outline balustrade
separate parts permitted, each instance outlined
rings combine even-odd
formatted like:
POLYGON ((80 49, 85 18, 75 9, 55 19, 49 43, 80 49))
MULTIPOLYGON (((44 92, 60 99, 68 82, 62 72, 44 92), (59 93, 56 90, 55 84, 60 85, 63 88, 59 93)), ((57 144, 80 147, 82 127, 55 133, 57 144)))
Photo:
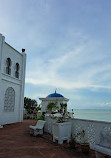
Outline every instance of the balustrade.
MULTIPOLYGON (((89 120, 79 119, 73 118, 70 120, 72 123, 72 128, 71 130, 72 136, 78 135, 76 134, 80 132, 83 130, 85 131, 85 136, 84 138, 85 142, 94 143, 94 144, 99 142, 100 140, 99 141, 100 132, 102 131, 106 132, 104 131, 109 132, 107 131, 111 132, 111 122, 97 121, 89 120)), ((45 131, 51 134, 52 134, 52 127, 53 123, 54 123, 58 120, 54 119, 53 119, 49 116, 48 116, 45 118, 46 122, 45 127, 45 131)))

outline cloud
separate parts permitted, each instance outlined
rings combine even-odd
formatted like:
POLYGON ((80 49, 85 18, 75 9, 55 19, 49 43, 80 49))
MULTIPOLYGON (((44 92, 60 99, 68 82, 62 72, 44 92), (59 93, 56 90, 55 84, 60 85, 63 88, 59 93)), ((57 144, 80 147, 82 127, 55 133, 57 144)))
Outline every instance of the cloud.
MULTIPOLYGON (((47 89, 55 88, 56 87, 66 92, 66 94, 75 89, 83 90, 85 91, 86 89, 92 91, 96 93, 102 89, 107 90, 111 89, 111 62, 110 32, 110 20, 104 17, 109 17, 109 10, 107 8, 103 14, 102 10, 95 9, 90 5, 83 2, 81 6, 78 2, 70 1, 72 2, 65 2, 64 5, 60 1, 48 0, 31 1, 23 0, 16 1, 14 0, 0 0, 0 11, 1 27, 0 25, 1 32, 6 38, 6 42, 12 45, 16 49, 21 51, 21 48, 26 48, 27 57, 26 72, 26 87, 28 83, 33 87, 38 87, 38 85, 47 89), (103 24, 103 18, 106 21, 103 24), (77 9, 79 6, 80 10, 77 9)), ((81 95, 75 95, 75 99, 79 101, 83 99, 81 95)), ((93 6, 98 6, 102 9, 102 5, 94 1, 93 6)), ((36 97, 37 94, 35 90, 32 97, 36 97)), ((30 96, 30 90, 26 93, 30 96)), ((40 94, 41 95, 43 91, 44 96, 45 95, 43 90, 40 94)), ((70 92, 69 99, 71 96, 70 92)))
MULTIPOLYGON (((109 78, 111 70, 110 69, 111 65, 107 60, 107 53, 105 56, 104 53, 98 54, 96 56, 95 52, 92 56, 88 51, 90 46, 91 41, 90 40, 84 45, 80 45, 74 49, 71 50, 67 52, 58 54, 58 57, 54 58, 51 57, 47 55, 49 58, 48 57, 47 62, 45 58, 40 58, 33 60, 33 62, 30 69, 28 69, 28 72, 26 76, 26 83, 30 83, 36 85, 47 85, 55 87, 59 87, 65 89, 84 88, 96 88, 94 89, 104 88, 111 89, 111 84, 106 84, 105 81, 110 79, 109 78), (104 60, 105 61, 102 65, 101 62, 104 60), (107 71, 107 74, 104 78, 104 75, 107 71), (86 47, 86 45, 88 50, 86 51, 85 52, 86 47), (100 74, 103 74, 100 79, 100 74), (106 57, 106 59, 103 58, 106 57), (36 72, 35 70, 36 67, 36 72)), ((97 50, 99 49, 97 45, 97 50)))
POLYGON ((101 107, 111 107, 111 102, 99 102, 94 104, 97 106, 98 108, 98 106, 101 107))

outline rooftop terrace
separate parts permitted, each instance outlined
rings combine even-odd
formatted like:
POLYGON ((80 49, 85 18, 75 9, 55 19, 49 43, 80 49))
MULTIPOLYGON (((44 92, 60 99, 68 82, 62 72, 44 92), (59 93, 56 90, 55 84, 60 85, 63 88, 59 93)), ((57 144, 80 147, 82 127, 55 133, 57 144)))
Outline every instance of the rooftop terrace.
POLYGON ((65 143, 62 145, 60 145, 53 143, 52 138, 52 136, 46 133, 41 137, 41 136, 34 137, 29 135, 29 125, 34 124, 35 124, 35 121, 33 120, 24 120, 23 123, 18 123, 9 125, 5 125, 3 129, 0 129, 0 158, 64 158, 95 158, 95 155, 93 151, 91 149, 88 155, 84 154, 83 154, 79 148, 78 149, 77 151, 70 149, 69 144, 65 143))

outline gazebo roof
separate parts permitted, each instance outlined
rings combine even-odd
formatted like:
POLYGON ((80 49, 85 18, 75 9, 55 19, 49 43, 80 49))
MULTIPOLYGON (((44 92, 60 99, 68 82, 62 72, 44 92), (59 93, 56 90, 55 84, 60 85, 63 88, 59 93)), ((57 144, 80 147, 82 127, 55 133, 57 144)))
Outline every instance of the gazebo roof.
POLYGON ((60 101, 68 101, 70 100, 66 98, 62 95, 58 93, 57 94, 55 90, 55 93, 53 93, 49 94, 46 98, 39 98, 40 100, 45 101, 59 100, 60 101))
POLYGON ((56 97, 56 98, 59 97, 65 97, 60 94, 55 92, 55 93, 50 94, 45 98, 56 97))

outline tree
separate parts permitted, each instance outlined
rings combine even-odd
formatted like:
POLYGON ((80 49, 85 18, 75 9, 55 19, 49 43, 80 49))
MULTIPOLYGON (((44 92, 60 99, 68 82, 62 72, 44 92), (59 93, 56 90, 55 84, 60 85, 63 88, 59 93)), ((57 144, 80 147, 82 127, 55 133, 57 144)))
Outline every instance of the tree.
POLYGON ((37 111, 37 105, 38 105, 36 100, 25 97, 24 100, 24 108, 29 112, 27 113, 32 113, 35 108, 37 111))
POLYGON ((39 104, 37 107, 37 111, 41 110, 41 106, 39 104))

